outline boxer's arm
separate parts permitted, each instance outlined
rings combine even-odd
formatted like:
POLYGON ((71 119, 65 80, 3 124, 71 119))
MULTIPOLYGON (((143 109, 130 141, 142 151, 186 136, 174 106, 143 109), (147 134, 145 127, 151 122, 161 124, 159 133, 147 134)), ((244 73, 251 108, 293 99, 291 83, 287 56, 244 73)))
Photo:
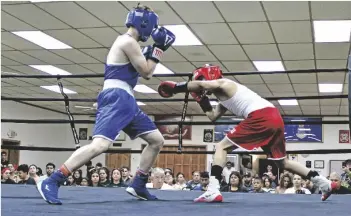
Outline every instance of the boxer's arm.
POLYGON ((126 54, 130 61, 133 66, 142 77, 147 80, 151 78, 155 69, 157 63, 151 60, 146 60, 146 59, 142 52, 140 48, 140 45, 134 40, 127 40, 123 47, 122 48, 125 54, 126 54))
POLYGON ((207 117, 212 121, 214 122, 215 121, 223 115, 227 110, 223 105, 219 103, 214 110, 213 108, 212 111, 206 112, 207 117))
POLYGON ((203 90, 207 90, 212 91, 220 88, 223 83, 223 80, 213 80, 209 81, 190 81, 187 85, 188 91, 193 92, 198 92, 203 90))

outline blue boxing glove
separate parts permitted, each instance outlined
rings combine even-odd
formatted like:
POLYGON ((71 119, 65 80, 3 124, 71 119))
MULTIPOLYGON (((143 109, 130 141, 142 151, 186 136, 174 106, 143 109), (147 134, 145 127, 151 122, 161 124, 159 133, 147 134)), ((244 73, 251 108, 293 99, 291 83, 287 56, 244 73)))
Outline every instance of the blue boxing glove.
POLYGON ((158 64, 164 52, 165 51, 174 43, 175 39, 176 38, 174 34, 165 28, 161 27, 154 30, 151 35, 155 43, 154 42, 153 46, 148 46, 143 49, 143 53, 146 58, 146 59, 150 59, 158 64))
POLYGON ((155 42, 153 46, 156 47, 157 47, 163 51, 165 51, 174 43, 176 38, 174 34, 170 31, 163 27, 161 27, 154 30, 151 35, 154 41, 155 42))

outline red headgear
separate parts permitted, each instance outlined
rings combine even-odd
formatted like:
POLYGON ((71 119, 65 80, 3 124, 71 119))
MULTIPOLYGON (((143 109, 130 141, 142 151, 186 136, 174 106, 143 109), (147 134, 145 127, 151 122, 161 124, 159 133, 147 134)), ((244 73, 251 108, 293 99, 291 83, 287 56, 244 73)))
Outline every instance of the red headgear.
POLYGON ((222 74, 222 72, 219 66, 208 65, 208 64, 203 67, 201 67, 195 70, 194 73, 193 79, 196 80, 202 80, 200 79, 209 80, 215 80, 223 77, 222 74))

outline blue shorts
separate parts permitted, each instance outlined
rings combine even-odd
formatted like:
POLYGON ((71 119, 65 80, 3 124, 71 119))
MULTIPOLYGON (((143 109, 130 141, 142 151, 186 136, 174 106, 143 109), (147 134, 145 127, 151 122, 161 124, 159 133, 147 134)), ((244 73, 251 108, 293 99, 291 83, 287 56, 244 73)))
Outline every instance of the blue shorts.
POLYGON ((153 121, 143 112, 140 109, 135 98, 128 94, 125 90, 117 88, 112 88, 104 90, 99 94, 97 99, 98 107, 95 126, 94 128, 93 137, 102 137, 107 139, 113 141, 117 139, 120 131, 122 130, 132 139, 134 139, 141 135, 157 130, 157 128, 153 121))

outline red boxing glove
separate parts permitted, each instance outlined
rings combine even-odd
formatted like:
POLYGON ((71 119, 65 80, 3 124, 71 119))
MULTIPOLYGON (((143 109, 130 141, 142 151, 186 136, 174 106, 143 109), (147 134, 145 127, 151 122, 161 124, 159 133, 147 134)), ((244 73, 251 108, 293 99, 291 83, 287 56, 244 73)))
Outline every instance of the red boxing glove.
POLYGON ((162 97, 167 98, 172 97, 174 94, 182 92, 186 92, 187 90, 187 83, 185 82, 181 83, 177 83, 172 81, 164 81, 163 83, 162 81, 158 88, 158 92, 162 97))
POLYGON ((197 102, 205 113, 208 112, 212 111, 212 104, 211 106, 209 98, 206 96, 205 92, 201 91, 202 92, 191 92, 192 97, 193 97, 197 102))
POLYGON ((192 92, 190 93, 193 98, 198 102, 202 101, 201 100, 204 96, 204 92, 202 91, 200 92, 192 92))

